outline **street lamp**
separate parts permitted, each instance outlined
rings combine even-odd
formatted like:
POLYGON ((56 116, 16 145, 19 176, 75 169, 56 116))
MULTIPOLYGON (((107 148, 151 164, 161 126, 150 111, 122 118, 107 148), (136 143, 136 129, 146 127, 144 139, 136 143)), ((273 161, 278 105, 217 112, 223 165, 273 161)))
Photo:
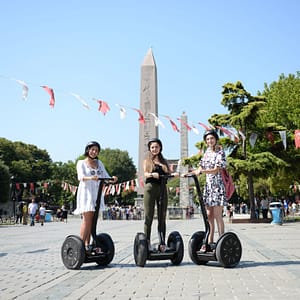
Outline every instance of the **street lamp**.
POLYGON ((10 196, 13 203, 13 216, 15 221, 15 213, 16 209, 15 205, 16 199, 16 192, 14 180, 14 176, 11 176, 11 191, 10 196))

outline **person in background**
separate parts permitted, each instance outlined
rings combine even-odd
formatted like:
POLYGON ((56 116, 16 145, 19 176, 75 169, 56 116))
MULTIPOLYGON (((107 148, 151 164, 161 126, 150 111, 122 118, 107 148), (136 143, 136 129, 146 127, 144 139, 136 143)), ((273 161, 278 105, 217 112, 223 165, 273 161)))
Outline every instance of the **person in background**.
POLYGON ((260 203, 262 211, 263 219, 267 219, 268 218, 269 202, 267 198, 267 197, 264 196, 261 201, 260 203))
POLYGON ((16 221, 17 225, 19 221, 20 225, 22 223, 23 213, 23 202, 19 202, 21 203, 18 203, 16 211, 16 216, 17 216, 16 221))
MULTIPOLYGON (((199 168, 191 172, 197 176, 201 174, 206 174, 206 181, 203 194, 203 199, 206 207, 210 229, 210 233, 208 239, 208 244, 213 247, 214 240, 215 222, 216 220, 219 236, 223 234, 225 229, 223 217, 223 208, 227 206, 228 202, 226 195, 225 188, 220 171, 221 169, 226 167, 226 160, 225 153, 218 144, 219 136, 215 130, 209 130, 204 133, 203 139, 207 146, 207 148, 199 164, 199 168)), ((206 249, 206 245, 204 243, 199 251, 204 253, 212 249, 206 249)))
POLYGON ((42 203, 40 208, 39 209, 40 220, 41 226, 44 226, 45 219, 46 209, 44 203, 42 203))
POLYGON ((38 210, 38 206, 37 203, 36 203, 34 198, 32 198, 32 200, 28 207, 28 213, 30 217, 30 226, 34 226, 35 224, 35 216, 38 210))
POLYGON ((160 244, 158 250, 162 252, 166 250, 165 240, 166 232, 166 217, 168 202, 168 196, 167 192, 166 185, 162 186, 162 178, 160 178, 160 175, 169 175, 178 176, 178 173, 171 173, 170 167, 165 159, 162 154, 162 142, 156 138, 152 138, 148 143, 148 155, 145 159, 143 165, 145 179, 144 196, 144 209, 145 215, 144 228, 144 232, 146 236, 150 250, 152 249, 151 244, 151 230, 154 214, 156 204, 158 209, 158 203, 159 203, 162 190, 160 189, 164 188, 164 197, 160 205, 162 216, 163 217, 158 219, 158 232, 163 236, 159 236, 160 244))
MULTIPOLYGON (((81 214, 82 218, 82 221, 80 229, 80 236, 84 243, 88 253, 90 250, 90 242, 93 218, 95 212, 95 208, 98 192, 100 182, 97 178, 109 178, 111 177, 106 170, 102 162, 98 158, 99 153, 101 149, 100 144, 95 141, 91 141, 86 145, 84 153, 85 159, 78 161, 76 166, 79 183, 77 194, 77 207, 73 214, 81 214)), ((118 178, 116 176, 112 176, 113 182, 116 182, 118 178)))
POLYGON ((23 206, 23 225, 27 225, 28 212, 28 208, 27 203, 24 203, 23 206))

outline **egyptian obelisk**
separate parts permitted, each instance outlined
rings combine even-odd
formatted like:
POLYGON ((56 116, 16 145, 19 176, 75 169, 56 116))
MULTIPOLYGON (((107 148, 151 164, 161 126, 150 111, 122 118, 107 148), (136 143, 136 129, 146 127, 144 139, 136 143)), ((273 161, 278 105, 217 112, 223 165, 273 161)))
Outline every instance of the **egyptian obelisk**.
MULTIPOLYGON (((155 126, 155 120, 153 116, 148 113, 154 113, 156 117, 158 114, 157 84, 157 70, 151 47, 147 53, 141 66, 141 75, 140 98, 140 109, 144 115, 145 120, 145 124, 140 124, 139 131, 139 145, 138 178, 140 183, 144 178, 143 166, 143 162, 148 150, 147 144, 150 139, 158 137, 158 127, 155 126)), ((138 195, 142 195, 144 191, 143 187, 139 183, 138 190, 138 195)))
MULTIPOLYGON (((181 134, 180 140, 181 146, 180 161, 181 161, 189 156, 188 153, 188 130, 186 126, 183 124, 187 124, 187 116, 184 111, 181 116, 181 120, 184 121, 181 123, 180 136, 181 134)), ((189 178, 182 178, 181 176, 180 181, 180 207, 185 208, 190 204, 189 201, 189 178)), ((180 163, 179 167, 179 171, 182 175, 183 174, 188 172, 188 166, 184 166, 180 163)))

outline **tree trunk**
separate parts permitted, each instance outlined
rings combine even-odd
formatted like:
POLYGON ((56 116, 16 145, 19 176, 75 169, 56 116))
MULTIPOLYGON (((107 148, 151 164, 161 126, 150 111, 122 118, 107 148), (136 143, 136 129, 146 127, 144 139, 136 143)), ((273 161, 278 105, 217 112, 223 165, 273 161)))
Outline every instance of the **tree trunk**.
POLYGON ((250 206, 250 220, 255 220, 256 218, 255 213, 255 209, 254 192, 253 179, 253 175, 254 174, 250 173, 248 175, 248 191, 250 206))

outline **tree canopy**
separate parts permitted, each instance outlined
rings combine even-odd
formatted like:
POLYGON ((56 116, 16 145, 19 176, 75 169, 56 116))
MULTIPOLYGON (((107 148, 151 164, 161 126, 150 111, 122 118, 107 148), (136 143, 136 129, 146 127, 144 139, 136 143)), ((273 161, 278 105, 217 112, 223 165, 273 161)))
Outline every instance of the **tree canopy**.
MULTIPOLYGON (((288 195, 290 184, 299 180, 300 170, 299 150, 294 147, 294 130, 300 128, 299 114, 300 110, 300 75, 298 71, 297 75, 280 76, 278 82, 274 82, 269 85, 265 84, 265 90, 254 96, 246 90, 241 82, 227 83, 223 86, 221 104, 228 109, 228 114, 215 114, 210 117, 209 122, 215 129, 228 129, 234 133, 231 137, 225 136, 222 130, 218 130, 221 137, 220 142, 227 153, 228 167, 232 174, 241 194, 250 201, 251 219, 255 217, 255 196, 263 192, 268 194, 279 195, 283 191, 288 195), (287 149, 285 149, 281 132, 287 133, 287 149), (254 133, 256 138, 253 146, 250 141, 254 133), (238 141, 231 138, 239 137, 238 141)), ((185 160, 186 164, 194 165, 200 159, 205 147, 205 143, 201 141, 195 145, 201 150, 198 155, 185 160)))

